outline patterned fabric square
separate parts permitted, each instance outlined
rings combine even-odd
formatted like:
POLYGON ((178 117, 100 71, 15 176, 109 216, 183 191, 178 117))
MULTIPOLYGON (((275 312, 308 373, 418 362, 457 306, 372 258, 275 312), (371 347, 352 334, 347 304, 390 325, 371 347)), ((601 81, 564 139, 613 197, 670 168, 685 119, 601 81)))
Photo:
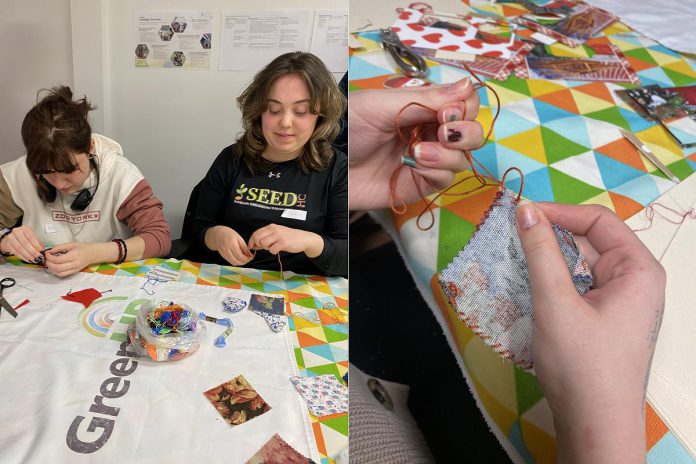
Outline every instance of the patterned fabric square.
POLYGON ((348 390, 334 375, 329 374, 312 377, 291 377, 290 379, 307 403, 312 414, 318 417, 335 414, 348 412, 348 390))
MULTIPOLYGON (((531 290, 525 256, 515 227, 516 193, 505 189, 498 194, 472 238, 440 275, 439 282, 448 301, 459 317, 465 323, 496 351, 527 370, 533 367, 532 345, 533 341, 532 306, 531 290)), ((580 253, 571 233, 554 225, 554 230, 577 290, 582 295, 591 288, 593 280, 587 263, 580 253)))
POLYGON ((251 297, 249 305, 249 309, 253 311, 276 315, 282 315, 285 313, 284 304, 284 299, 282 298, 270 297, 265 295, 253 294, 251 297))
POLYGON ((275 332, 281 332, 287 324, 287 317, 283 315, 279 315, 271 314, 264 312, 256 310, 251 311, 265 319, 271 329, 275 332))
POLYGON ((314 461, 302 455, 281 438, 279 434, 275 434, 255 455, 246 462, 246 464, 314 464, 314 461))
POLYGON ((213 405, 226 422, 233 426, 239 425, 263 414, 271 409, 271 408, 246 380, 242 374, 224 383, 203 393, 206 397, 213 405))

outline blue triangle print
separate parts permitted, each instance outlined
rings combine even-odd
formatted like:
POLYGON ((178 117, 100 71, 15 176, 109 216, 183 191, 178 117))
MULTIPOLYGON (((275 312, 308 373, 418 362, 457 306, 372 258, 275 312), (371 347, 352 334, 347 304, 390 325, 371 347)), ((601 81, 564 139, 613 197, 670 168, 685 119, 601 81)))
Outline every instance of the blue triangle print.
POLYGON ((538 124, 523 117, 516 113, 505 109, 501 109, 500 114, 496 122, 494 133, 496 139, 501 139, 526 131, 538 126, 538 124))
POLYGON ((378 31, 372 31, 368 32, 363 32, 359 33, 360 37, 362 37, 376 42, 379 43, 381 42, 380 32, 378 31))
POLYGON ((642 86, 655 85, 662 87, 664 87, 664 83, 642 76, 638 75, 642 86))
POLYGON ((328 328, 337 332, 344 334, 348 334, 348 326, 347 324, 343 324, 337 323, 339 324, 332 324, 324 325, 324 327, 328 328))
POLYGON ((638 72, 637 74, 641 79, 646 78, 650 79, 656 82, 662 86, 668 86, 670 87, 674 85, 672 80, 665 73, 662 68, 656 66, 656 67, 646 69, 638 72))
MULTIPOLYGON (((498 177, 497 164, 497 147, 501 147, 501 146, 491 142, 472 153, 473 157, 479 162, 474 166, 480 170, 479 164, 486 168, 494 177, 498 177)), ((429 281, 432 276, 428 276, 428 281, 429 281)))
POLYGON ((333 345, 329 345, 334 359, 337 362, 347 361, 348 359, 348 351, 340 348, 333 345))
POLYGON ((696 143, 696 135, 692 133, 687 132, 675 127, 672 125, 668 125, 669 129, 676 138, 683 144, 691 144, 696 143))
POLYGON ((370 78, 384 75, 393 74, 392 70, 379 67, 365 61, 355 55, 350 58, 349 72, 351 80, 356 80, 370 78))
MULTIPOLYGON (((554 196, 547 167, 545 167, 529 174, 525 174, 524 181, 524 189, 522 193, 522 196, 531 200, 532 201, 554 201, 554 196)), ((516 178, 506 183, 506 187, 516 192, 519 191, 520 185, 520 178, 516 178)))
POLYGON ((636 113, 632 111, 619 107, 619 111, 631 128, 633 132, 638 132, 648 128, 656 124, 655 122, 651 122, 647 121, 640 116, 636 113))
POLYGON ((661 195, 655 181, 651 175, 646 174, 641 177, 637 178, 618 187, 610 190, 614 192, 628 197, 645 206, 654 201, 661 195))
POLYGON ((687 162, 691 167, 695 172, 696 170, 696 162, 693 161, 689 159, 686 159, 687 162))
POLYGON ((647 49, 652 50, 668 55, 681 59, 684 59, 684 57, 678 53, 659 44, 657 44, 653 46, 646 47, 647 49))
MULTIPOLYGON (((478 93, 480 101, 480 105, 484 106, 489 107, 488 91, 487 87, 482 87, 482 88, 478 90, 478 93)), ((492 111, 494 111, 493 108, 492 111)))
POLYGON ((534 103, 541 126, 542 125, 548 122, 560 119, 577 116, 577 114, 572 113, 539 100, 533 99, 534 103))
MULTIPOLYGON (((502 177, 506 170, 512 167, 517 167, 526 175, 545 167, 545 165, 529 157, 519 153, 509 148, 499 144, 497 147, 497 174, 499 180, 502 177)), ((512 171, 508 176, 513 175, 512 171)))
POLYGON ((299 279, 295 280, 296 279, 288 279, 284 281, 286 282, 285 283, 287 290, 292 290, 301 286, 306 285, 307 282, 303 279, 299 279))
POLYGON ((624 184, 634 179, 645 175, 646 173, 616 160, 596 152, 593 152, 598 165, 603 182, 607 189, 611 190, 624 184))
POLYGON ((427 79, 437 83, 441 82, 441 68, 438 64, 438 66, 429 66, 429 70, 427 75, 427 79))
POLYGON ((302 349, 322 357, 330 361, 336 362, 335 361, 329 344, 323 344, 319 345, 315 345, 306 347, 302 347, 302 349))
POLYGON ((587 127, 584 120, 584 117, 579 115, 571 117, 557 120, 546 123, 546 127, 574 142, 585 147, 592 147, 592 145, 587 132, 587 127))
POLYGON ((535 461, 531 454, 529 452, 525 444, 520 424, 520 420, 518 418, 512 425, 509 430, 508 434, 508 438, 525 463, 534 463, 535 461))

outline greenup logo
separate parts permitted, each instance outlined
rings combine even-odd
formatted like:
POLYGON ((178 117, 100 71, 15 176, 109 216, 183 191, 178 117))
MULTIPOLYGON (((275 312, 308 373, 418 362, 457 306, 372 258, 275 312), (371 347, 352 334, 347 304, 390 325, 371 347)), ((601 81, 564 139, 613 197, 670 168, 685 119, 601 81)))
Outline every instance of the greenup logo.
POLYGON ((236 191, 239 195, 238 194, 235 198, 235 200, 242 200, 245 193, 247 192, 248 188, 245 187, 245 184, 241 184, 240 189, 239 187, 236 191))

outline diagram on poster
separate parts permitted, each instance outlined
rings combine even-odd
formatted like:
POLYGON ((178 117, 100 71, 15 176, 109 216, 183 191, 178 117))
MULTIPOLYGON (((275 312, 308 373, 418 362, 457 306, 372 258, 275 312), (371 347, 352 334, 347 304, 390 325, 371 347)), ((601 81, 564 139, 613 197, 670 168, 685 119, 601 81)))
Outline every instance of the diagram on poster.
POLYGON ((212 43, 212 12, 175 11, 152 11, 135 13, 136 42, 133 49, 135 67, 194 69, 209 69, 212 43))

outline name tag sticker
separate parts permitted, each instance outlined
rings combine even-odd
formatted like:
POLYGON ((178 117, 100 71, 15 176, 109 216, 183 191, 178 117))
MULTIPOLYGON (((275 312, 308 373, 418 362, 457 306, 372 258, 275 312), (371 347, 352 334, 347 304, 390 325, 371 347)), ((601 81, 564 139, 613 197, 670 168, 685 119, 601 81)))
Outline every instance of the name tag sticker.
POLYGON ((285 209, 280 217, 294 219, 304 221, 306 221, 307 213, 307 211, 303 210, 285 209))
POLYGON ((57 231, 57 229, 55 225, 53 224, 44 224, 44 233, 49 234, 58 232, 57 231))

